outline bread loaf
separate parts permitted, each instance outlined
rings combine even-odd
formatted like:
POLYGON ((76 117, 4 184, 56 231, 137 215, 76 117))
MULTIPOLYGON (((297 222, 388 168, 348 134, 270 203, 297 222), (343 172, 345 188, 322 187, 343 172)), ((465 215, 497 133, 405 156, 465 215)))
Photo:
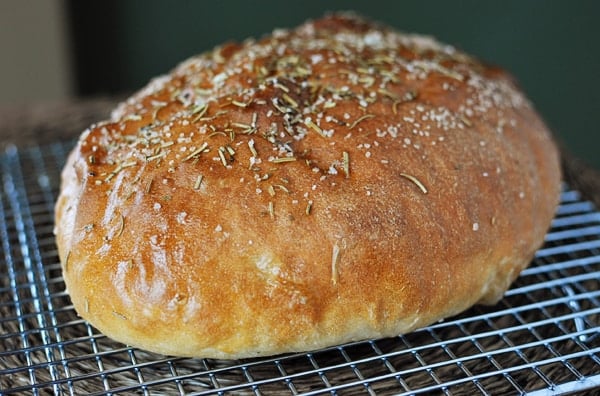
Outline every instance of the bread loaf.
POLYGON ((398 335, 458 313, 477 303, 494 304, 542 245, 558 201, 560 186, 559 157, 546 127, 510 75, 431 38, 398 32, 354 15, 334 14, 289 30, 277 30, 263 39, 227 44, 183 62, 169 74, 155 79, 115 110, 110 120, 93 125, 82 134, 64 169, 56 211, 56 235, 66 286, 78 313, 105 334, 126 344, 169 355, 223 358, 238 358, 311 350, 355 340, 398 335))

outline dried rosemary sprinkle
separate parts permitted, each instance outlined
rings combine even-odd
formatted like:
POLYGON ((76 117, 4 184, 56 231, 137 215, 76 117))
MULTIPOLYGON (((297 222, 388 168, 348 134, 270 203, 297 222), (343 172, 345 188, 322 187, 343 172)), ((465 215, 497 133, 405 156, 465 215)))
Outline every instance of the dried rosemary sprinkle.
POLYGON ((342 165, 345 176, 345 178, 349 178, 350 172, 350 164, 349 153, 345 151, 343 153, 343 161, 342 165))
POLYGON ((126 195, 124 196, 125 200, 127 200, 132 197, 136 190, 134 188, 130 188, 126 195))
POLYGON ((413 91, 407 91, 402 98, 397 98, 399 99, 394 100, 392 107, 393 112, 396 116, 397 112, 397 109, 398 105, 415 100, 418 96, 417 92, 413 91))
POLYGON ((109 182, 113 177, 117 175, 118 172, 114 171, 110 173, 109 173, 107 177, 104 180, 104 182, 109 182))
POLYGON ((222 131, 215 131, 208 135, 209 138, 212 138, 218 135, 224 136, 226 137, 228 136, 227 133, 226 133, 222 131))
POLYGON ((277 109, 280 113, 285 114, 289 112, 294 111, 292 110, 282 106, 279 102, 278 98, 274 98, 272 101, 273 106, 277 109))
POLYGON ((232 104, 238 107, 244 108, 248 106, 251 102, 251 101, 247 103, 244 103, 236 100, 232 100, 231 103, 232 104))
POLYGON ((121 313, 118 312, 113 310, 112 312, 113 314, 114 315, 119 318, 123 320, 127 320, 127 317, 121 313))
POLYGON ((295 72, 297 73, 299 77, 307 76, 311 74, 311 71, 303 67, 299 66, 295 68, 295 72))
POLYGON ((225 153, 225 148, 222 146, 220 146, 218 152, 219 157, 223 166, 227 167, 228 163, 224 153, 225 153))
POLYGON ((312 210, 313 202, 312 200, 309 200, 306 207, 305 211, 306 215, 310 215, 312 210))
POLYGON ((201 186, 203 179, 203 175, 198 175, 195 182, 194 186, 194 190, 199 190, 201 186))
POLYGON ((116 233, 115 237, 118 237, 122 235, 124 229, 125 223, 125 216, 124 218, 123 214, 119 213, 119 225, 117 233, 116 233))
POLYGON ((411 101, 416 99, 418 95, 416 91, 412 91, 413 90, 406 92, 406 93, 403 98, 406 101, 411 101))
POLYGON ((191 122, 195 123, 201 119, 204 115, 208 109, 208 104, 204 104, 199 106, 198 106, 193 109, 191 115, 195 115, 191 122))
POLYGON ((122 121, 138 121, 142 120, 142 117, 140 115, 136 114, 130 114, 126 116, 122 121))
POLYGON ((359 123, 367 119, 369 119, 375 117, 375 115, 373 114, 365 114, 354 121, 349 127, 350 130, 357 126, 359 123))
POLYGON ((196 157, 206 150, 208 147, 208 143, 206 142, 204 142, 200 147, 195 150, 183 159, 184 162, 196 157))
POLYGON ((325 109, 329 109, 335 107, 336 107, 336 102, 332 101, 333 100, 328 100, 323 104, 323 108, 325 109))
POLYGON ((166 107, 167 104, 164 102, 160 102, 154 106, 152 114, 152 120, 153 124, 157 120, 159 111, 166 107))
POLYGON ((124 169, 127 168, 134 166, 137 164, 135 161, 130 161, 128 162, 120 163, 113 171, 108 174, 104 181, 108 182, 115 176, 124 169))
POLYGON ((380 70, 379 73, 380 74, 388 79, 393 83, 397 83, 400 82, 400 81, 396 74, 388 70, 380 70))
POLYGON ((274 85, 274 87, 278 88, 287 93, 289 93, 289 88, 283 85, 278 82, 275 82, 274 85))
POLYGON ((316 132, 321 136, 326 138, 327 137, 324 133, 322 129, 311 120, 307 118, 308 119, 304 120, 304 124, 308 127, 312 129, 316 132))
POLYGON ((280 184, 274 184, 273 187, 276 187, 285 192, 288 193, 290 192, 288 188, 280 184))
POLYGON ((463 81, 465 77, 461 74, 453 70, 446 67, 442 66, 438 64, 432 69, 448 77, 455 79, 459 81, 463 81))
POLYGON ((358 79, 358 82, 364 84, 365 87, 367 88, 372 86, 375 82, 375 78, 372 76, 363 76, 358 79))
POLYGON ((471 127, 472 125, 472 124, 468 119, 467 117, 463 115, 459 115, 458 118, 459 116, 460 121, 464 123, 467 127, 471 127))
POLYGON ((146 157, 146 161, 148 162, 159 159, 165 156, 166 156, 167 153, 164 151, 160 152, 160 153, 149 156, 146 157))
POLYGON ((283 99, 288 103, 295 109, 297 109, 299 106, 297 102, 286 93, 285 92, 282 96, 283 99))
POLYGON ((197 105, 193 107, 190 114, 192 115, 201 114, 206 110, 207 106, 207 104, 205 103, 203 104, 197 105))
POLYGON ((232 121, 231 126, 243 129, 252 129, 252 126, 248 124, 236 122, 233 122, 232 121))
POLYGON ((83 228, 83 230, 87 233, 91 232, 95 225, 93 224, 95 223, 90 223, 86 225, 83 228))
POLYGON ((252 139, 251 138, 248 142, 248 146, 251 152, 253 157, 257 157, 258 155, 258 154, 255 148, 254 144, 254 140, 252 139))
POLYGON ((270 161, 274 163, 279 163, 292 162, 297 160, 297 158, 295 157, 279 157, 271 159, 273 160, 270 161))
POLYGON ((427 194, 428 191, 421 181, 420 181, 414 176, 404 173, 400 173, 400 177, 401 176, 409 180, 415 184, 423 193, 423 194, 427 194))
POLYGON ((337 243, 333 245, 332 253, 332 257, 331 268, 332 276, 331 280, 334 285, 337 284, 339 275, 337 266, 338 264, 340 250, 337 244, 337 243))
POLYGON ((71 251, 69 250, 66 255, 64 264, 65 270, 66 273, 69 269, 69 260, 71 255, 71 251))
POLYGON ((145 189, 145 193, 148 194, 150 192, 153 182, 154 179, 152 177, 147 183, 145 189))
POLYGON ((383 88, 379 88, 381 89, 378 89, 378 93, 379 93, 395 101, 400 99, 399 98, 398 95, 395 94, 383 88))

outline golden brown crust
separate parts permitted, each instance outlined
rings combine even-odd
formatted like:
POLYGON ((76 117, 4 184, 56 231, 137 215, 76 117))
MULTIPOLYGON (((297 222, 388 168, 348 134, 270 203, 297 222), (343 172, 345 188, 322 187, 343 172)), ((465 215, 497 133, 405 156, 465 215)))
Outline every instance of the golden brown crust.
POLYGON ((453 48, 421 36, 402 34, 349 15, 333 15, 289 31, 278 31, 259 41, 229 44, 186 61, 167 76, 159 78, 114 111, 112 120, 93 126, 83 134, 64 169, 62 190, 56 208, 57 240, 68 290, 78 313, 107 335, 128 344, 167 354, 209 357, 245 357, 313 349, 353 340, 396 335, 462 311, 477 302, 490 303, 498 300, 541 244, 558 202, 560 174, 557 152, 545 126, 505 72, 484 65, 453 48))

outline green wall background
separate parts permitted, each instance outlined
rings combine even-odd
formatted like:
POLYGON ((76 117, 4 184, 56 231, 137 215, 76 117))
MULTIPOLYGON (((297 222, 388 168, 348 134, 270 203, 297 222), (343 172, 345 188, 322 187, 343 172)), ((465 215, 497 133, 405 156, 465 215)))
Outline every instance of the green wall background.
MULTIPOLYGON (((100 20, 100 27, 110 32, 105 50, 87 56, 96 59, 98 69, 110 58, 110 91, 126 92, 143 86, 151 77, 169 70, 180 61, 193 54, 207 50, 224 41, 263 36, 276 27, 293 27, 308 18, 314 18, 333 10, 353 10, 402 30, 432 35, 443 41, 456 46, 488 62, 502 66, 512 72, 558 138, 570 151, 600 170, 600 128, 596 120, 600 115, 600 1, 431 1, 336 1, 197 1, 123 0, 110 3, 112 17, 100 20)), ((113 92, 86 92, 95 94, 113 92)))

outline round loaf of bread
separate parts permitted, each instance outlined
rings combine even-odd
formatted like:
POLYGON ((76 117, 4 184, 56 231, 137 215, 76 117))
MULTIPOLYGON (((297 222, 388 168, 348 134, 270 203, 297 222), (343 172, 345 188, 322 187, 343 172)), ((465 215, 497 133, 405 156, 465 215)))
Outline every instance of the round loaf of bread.
POLYGON ((429 37, 401 33, 353 15, 336 14, 255 40, 225 45, 185 61, 168 75, 156 79, 116 109, 111 120, 92 126, 82 134, 65 167, 56 212, 56 235, 66 285, 77 312, 106 335, 124 343, 162 354, 220 358, 240 358, 316 349, 349 341, 398 335, 458 313, 477 303, 496 303, 542 243, 558 202, 560 186, 559 156, 546 127, 509 75, 429 37))

